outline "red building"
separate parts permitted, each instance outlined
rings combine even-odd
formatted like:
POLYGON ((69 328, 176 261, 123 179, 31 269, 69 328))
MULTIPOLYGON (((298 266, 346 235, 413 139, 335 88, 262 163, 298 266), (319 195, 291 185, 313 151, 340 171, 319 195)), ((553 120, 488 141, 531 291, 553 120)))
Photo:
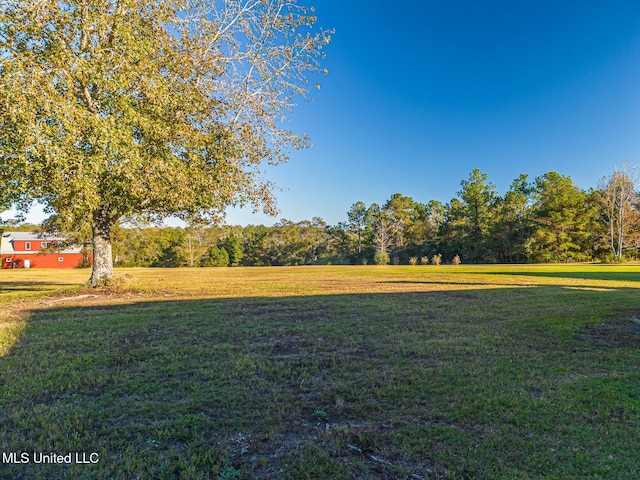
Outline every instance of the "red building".
POLYGON ((3 232, 1 241, 0 250, 2 261, 2 269, 29 268, 52 268, 67 269, 76 268, 88 258, 82 251, 81 247, 62 247, 63 238, 25 232, 3 232))

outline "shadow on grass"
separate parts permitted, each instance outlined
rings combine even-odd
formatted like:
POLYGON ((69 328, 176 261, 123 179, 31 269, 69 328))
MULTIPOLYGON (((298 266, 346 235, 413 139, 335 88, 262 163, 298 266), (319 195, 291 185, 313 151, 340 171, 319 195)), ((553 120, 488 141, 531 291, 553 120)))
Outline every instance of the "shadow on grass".
POLYGON ((54 288, 60 286, 67 286, 72 287, 75 285, 67 283, 56 281, 26 281, 22 282, 10 281, 0 281, 0 292, 5 291, 23 291, 31 289, 39 290, 44 289, 54 288))
MULTIPOLYGON (((456 281, 448 278, 441 280, 434 279, 428 280, 382 280, 378 283, 389 284, 423 285, 448 285, 460 287, 467 287, 471 289, 478 289, 479 286, 487 285, 486 279, 480 279, 476 282, 460 281, 456 281)), ((503 289, 510 286, 514 286, 518 288, 537 287, 542 285, 539 283, 533 283, 529 284, 525 283, 515 285, 511 282, 505 281, 504 284, 493 283, 483 288, 484 289, 503 289)), ((455 290, 450 291, 454 292, 455 290)))
POLYGON ((640 470, 640 400, 637 395, 639 343, 606 343, 598 328, 620 329, 632 339, 639 333, 630 326, 638 311, 636 290, 622 289, 606 293, 542 286, 536 289, 524 288, 407 293, 163 301, 32 310, 22 337, 9 354, 0 359, 0 452, 26 454, 27 463, 0 462, 1 478, 189 478, 512 478, 609 476, 616 479, 640 470), (36 463, 41 453, 71 454, 71 464, 36 463), (99 459, 97 463, 77 463, 77 459, 99 459))
MULTIPOLYGON (((525 276, 556 278, 569 278, 600 281, 637 282, 640 282, 640 272, 636 271, 622 272, 612 272, 606 270, 607 266, 602 266, 602 270, 592 271, 563 271, 565 270, 544 272, 545 271, 528 271, 492 272, 492 275, 525 276)), ((614 268, 622 268, 617 266, 614 268)))

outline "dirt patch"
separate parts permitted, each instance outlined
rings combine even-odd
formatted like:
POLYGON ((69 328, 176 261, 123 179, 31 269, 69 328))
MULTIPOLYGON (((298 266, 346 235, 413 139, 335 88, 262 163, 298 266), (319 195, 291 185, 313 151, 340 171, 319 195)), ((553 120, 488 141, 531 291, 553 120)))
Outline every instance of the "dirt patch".
POLYGON ((605 322, 597 324, 586 325, 580 329, 579 334, 582 340, 588 341, 600 346, 615 347, 640 348, 640 320, 635 318, 630 320, 617 322, 605 322))
POLYGON ((325 455, 333 462, 344 467, 350 471, 355 480, 374 478, 389 480, 400 478, 414 479, 445 478, 445 473, 438 474, 428 462, 414 462, 397 455, 391 456, 386 446, 385 435, 396 427, 393 423, 377 425, 358 420, 343 420, 335 423, 323 420, 291 418, 286 429, 268 438, 255 437, 248 433, 236 433, 219 440, 218 444, 234 467, 248 474, 254 479, 293 478, 285 472, 294 471, 310 452, 322 452, 316 461, 321 461, 325 455))

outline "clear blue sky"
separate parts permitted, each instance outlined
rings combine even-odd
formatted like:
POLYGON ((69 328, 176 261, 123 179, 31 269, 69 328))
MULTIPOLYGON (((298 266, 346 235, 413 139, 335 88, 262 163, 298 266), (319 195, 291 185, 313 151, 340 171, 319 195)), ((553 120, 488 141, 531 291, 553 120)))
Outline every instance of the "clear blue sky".
MULTIPOLYGON (((551 169, 570 176, 581 188, 595 187, 599 179, 626 163, 640 162, 640 1, 611 0, 549 1, 542 0, 500 1, 456 0, 385 2, 358 0, 301 0, 314 3, 320 25, 337 30, 327 51, 329 75, 320 79, 322 85, 313 102, 302 103, 292 117, 292 127, 308 133, 315 147, 292 154, 290 163, 270 170, 268 176, 285 190, 278 194, 281 217, 296 221, 319 216, 332 225, 346 219, 346 212, 355 201, 384 203, 396 191, 425 203, 434 198, 448 203, 475 166, 483 170, 502 195, 519 173, 528 173, 531 180, 551 169)), ((273 223, 273 219, 231 212, 227 223, 273 223)))
POLYGON ((230 210, 227 224, 271 224, 281 218, 297 221, 319 216, 332 225, 346 219, 346 212, 355 201, 384 203, 396 191, 425 203, 432 199, 449 202, 474 167, 481 169, 503 194, 520 173, 528 173, 530 180, 552 169, 570 177, 582 188, 595 187, 599 179, 626 163, 640 162, 640 2, 636 0, 551 1, 541 0, 499 1, 455 0, 388 2, 357 0, 298 0, 315 6, 319 26, 336 29, 332 42, 326 51, 329 74, 319 79, 322 86, 312 102, 301 102, 287 126, 309 135, 314 148, 292 153, 290 163, 268 169, 267 176, 284 190, 277 193, 281 214, 276 218, 230 210))

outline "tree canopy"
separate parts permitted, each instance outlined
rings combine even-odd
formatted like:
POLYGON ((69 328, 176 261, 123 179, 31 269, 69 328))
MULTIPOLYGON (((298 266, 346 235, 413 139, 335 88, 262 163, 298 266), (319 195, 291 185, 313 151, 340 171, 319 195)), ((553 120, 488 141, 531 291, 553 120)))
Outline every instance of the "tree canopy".
MULTIPOLYGON (((160 228, 141 223, 117 224, 112 231, 114 263, 120 266, 172 267, 331 264, 369 264, 486 263, 562 262, 593 261, 617 262, 640 258, 640 206, 633 176, 625 171, 615 171, 613 175, 603 178, 596 189, 582 190, 568 177, 550 171, 530 182, 526 174, 520 174, 502 196, 497 193, 485 174, 474 170, 455 197, 447 205, 434 199, 425 204, 396 192, 382 204, 355 202, 346 213, 347 220, 331 227, 318 217, 297 222, 283 219, 271 227, 262 226, 194 225, 186 228, 168 227, 160 228), (484 209, 485 202, 472 202, 483 196, 471 194, 485 191, 492 207, 484 209), (478 241, 471 241, 475 225, 481 225, 478 241)), ((41 226, 19 226, 12 220, 0 228, 51 231, 48 222, 41 226)))
POLYGON ((173 215, 192 221, 217 219, 228 205, 249 205, 273 213, 272 184, 261 177, 261 164, 286 161, 288 149, 305 147, 307 138, 281 127, 297 99, 308 94, 308 75, 321 69, 322 48, 329 40, 328 33, 314 29, 315 17, 312 10, 286 0, 67 0, 9 0, 0 7, 0 161, 1 203, 26 211, 34 200, 42 202, 64 228, 77 229, 90 224, 93 237, 94 267, 90 283, 96 286, 112 276, 111 232, 119 219, 136 214, 158 219, 173 215))
POLYGON ((606 229, 605 237, 613 255, 620 261, 624 251, 640 247, 640 233, 638 228, 640 224, 640 216, 638 209, 640 202, 640 196, 636 191, 637 175, 623 170, 615 171, 610 177, 604 177, 599 183, 599 187, 596 193, 596 202, 602 211, 601 220, 606 229))

